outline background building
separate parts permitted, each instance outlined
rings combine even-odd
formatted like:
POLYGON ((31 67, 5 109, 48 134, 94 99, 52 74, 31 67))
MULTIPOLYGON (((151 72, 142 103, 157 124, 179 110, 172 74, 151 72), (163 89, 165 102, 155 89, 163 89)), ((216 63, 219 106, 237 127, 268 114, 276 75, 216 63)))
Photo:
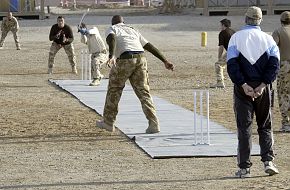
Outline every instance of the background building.
POLYGON ((45 5, 45 0, 1 0, 0 7, 0 17, 2 18, 7 15, 7 12, 13 12, 13 15, 20 17, 35 18, 44 19, 45 17, 44 7, 45 5))
POLYGON ((284 11, 286 10, 290 10, 290 0, 195 0, 196 2, 196 7, 201 8, 203 8, 203 14, 206 15, 229 15, 227 14, 234 15, 238 15, 245 12, 246 8, 250 6, 259 6, 263 10, 263 14, 279 14, 284 11))
POLYGON ((57 6, 74 10, 75 9, 87 7, 94 8, 113 8, 134 6, 143 7, 151 7, 153 6, 160 9, 160 13, 171 13, 182 12, 185 8, 187 12, 196 11, 206 16, 221 15, 243 15, 249 6, 260 6, 264 14, 279 14, 286 10, 290 11, 290 0, 0 0, 0 18, 6 15, 8 11, 14 12, 14 15, 20 17, 36 18, 43 19, 49 16, 49 7, 55 7, 57 6))

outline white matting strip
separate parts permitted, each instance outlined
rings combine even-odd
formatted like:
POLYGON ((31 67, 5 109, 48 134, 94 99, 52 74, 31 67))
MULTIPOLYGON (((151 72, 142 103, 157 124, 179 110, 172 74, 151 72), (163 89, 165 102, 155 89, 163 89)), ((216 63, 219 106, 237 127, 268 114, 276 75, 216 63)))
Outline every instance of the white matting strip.
MULTIPOLYGON (((128 85, 125 86, 119 106, 119 112, 117 119, 116 126, 131 139, 135 139, 136 144, 153 158, 185 157, 218 156, 236 156, 237 146, 237 136, 229 130, 222 126, 214 122, 210 121, 210 145, 194 145, 195 142, 193 125, 194 121, 194 114, 192 111, 188 110, 157 97, 153 97, 157 112, 158 117, 160 122, 161 132, 156 134, 146 134, 145 131, 148 126, 147 121, 142 111, 141 105, 132 88, 128 85)), ((102 115, 105 102, 108 80, 105 79, 101 81, 101 86, 89 86, 90 81, 84 80, 48 80, 53 83, 54 83, 74 96, 87 106, 95 110, 98 114, 102 115)), ((252 155, 259 155, 259 146, 253 144, 252 155)), ((204 142, 206 142, 206 131, 204 128, 203 132, 204 142)), ((197 116, 198 120, 197 123, 198 127, 200 123, 200 116, 197 116)), ((202 122, 206 124, 206 118, 204 117, 202 122)), ((196 140, 200 141, 200 137, 196 140)))

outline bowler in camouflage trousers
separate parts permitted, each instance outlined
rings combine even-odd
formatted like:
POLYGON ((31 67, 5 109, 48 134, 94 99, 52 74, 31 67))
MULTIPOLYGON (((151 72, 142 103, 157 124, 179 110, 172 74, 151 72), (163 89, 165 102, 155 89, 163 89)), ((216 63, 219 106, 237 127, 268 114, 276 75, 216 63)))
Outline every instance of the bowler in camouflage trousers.
POLYGON ((57 52, 62 48, 64 48, 65 52, 67 55, 72 69, 72 73, 77 74, 76 63, 76 58, 74 50, 73 42, 74 38, 72 30, 70 26, 66 24, 65 25, 64 17, 60 16, 57 19, 57 24, 54 24, 51 28, 49 36, 49 41, 53 41, 51 45, 49 53, 48 66, 48 74, 52 74, 52 70, 54 65, 54 59, 57 52))
POLYGON ((109 47, 109 58, 108 63, 111 67, 109 78, 109 82, 105 105, 103 115, 103 121, 97 121, 97 126, 112 132, 115 130, 114 125, 118 111, 118 104, 120 100, 125 83, 129 79, 130 82, 135 92, 141 103, 143 111, 148 121, 149 126, 146 130, 147 134, 160 132, 160 127, 151 95, 148 80, 147 62, 144 53, 144 49, 150 52, 162 61, 167 69, 173 71, 174 67, 173 64, 166 60, 166 58, 135 29, 125 24, 123 18, 119 14, 112 17, 112 25, 108 30, 105 37, 109 47))
POLYGON ((281 124, 282 123, 281 131, 286 132, 290 132, 290 120, 289 122, 290 116, 290 52, 290 12, 286 11, 281 14, 280 22, 281 21, 282 26, 274 31, 272 35, 278 46, 280 50, 280 68, 277 79, 277 90, 279 106, 282 118, 281 124))
POLYGON ((3 47, 4 42, 7 35, 10 30, 13 34, 14 39, 17 51, 18 50, 22 49, 20 47, 19 38, 18 34, 19 26, 17 19, 13 16, 11 12, 8 12, 7 17, 4 17, 1 25, 1 29, 2 33, 0 43, 0 47, 3 47))

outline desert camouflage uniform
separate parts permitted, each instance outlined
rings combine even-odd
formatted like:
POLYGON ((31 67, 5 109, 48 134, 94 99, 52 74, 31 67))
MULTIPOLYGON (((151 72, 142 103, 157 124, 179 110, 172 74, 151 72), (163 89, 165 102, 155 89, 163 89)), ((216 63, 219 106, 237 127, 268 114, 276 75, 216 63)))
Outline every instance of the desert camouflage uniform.
POLYGON ((156 112, 150 92, 148 78, 147 61, 145 57, 144 50, 147 50, 162 61, 167 69, 172 70, 174 69, 173 64, 167 61, 165 57, 160 53, 158 49, 151 44, 136 30, 130 26, 124 24, 123 18, 119 15, 112 16, 112 26, 106 31, 106 40, 109 47, 109 57, 108 64, 113 66, 110 71, 108 88, 105 105, 103 113, 103 121, 97 121, 97 126, 112 132, 114 131, 114 125, 118 111, 118 105, 126 82, 129 78, 131 85, 141 104, 143 112, 148 120, 148 127, 145 132, 151 134, 160 132, 160 128, 156 112))
POLYGON ((103 114, 104 118, 104 122, 110 125, 113 125, 116 119, 116 116, 118 112, 118 105, 123 89, 125 86, 125 82, 129 79, 130 82, 134 90, 142 105, 142 108, 145 115, 149 122, 149 126, 158 126, 158 120, 156 114, 156 112, 150 92, 149 84, 148 80, 147 61, 143 54, 139 54, 141 55, 137 58, 127 59, 117 59, 116 66, 113 66, 110 72, 108 90, 103 114))
MULTIPOLYGON (((280 69, 277 78, 277 90, 279 106, 282 119, 281 121, 282 125, 282 129, 286 127, 290 128, 290 120, 289 122, 290 116, 290 53, 290 24, 286 24, 280 23, 283 25, 274 31, 272 35, 280 50, 280 69)), ((281 22, 283 21, 290 20, 290 12, 286 11, 281 14, 281 22)))
POLYGON ((74 49, 73 43, 72 43, 65 45, 60 45, 55 42, 53 42, 50 48, 48 63, 48 67, 51 68, 53 68, 54 64, 54 59, 57 52, 63 47, 68 57, 70 63, 72 67, 76 66, 76 59, 74 49))
POLYGON ((93 53, 91 56, 91 74, 93 79, 97 79, 103 76, 102 75, 100 72, 100 68, 102 64, 106 63, 107 59, 108 61, 108 56, 106 51, 102 52, 93 53))
POLYGON ((277 90, 279 106, 282 118, 282 122, 281 120, 283 126, 290 126, 290 120, 289 122, 290 116, 290 61, 281 61, 280 69, 278 74, 277 81, 277 90))
POLYGON ((13 34, 14 39, 17 49, 20 49, 19 37, 18 36, 19 25, 17 20, 13 15, 12 18, 9 20, 6 16, 3 20, 1 25, 1 29, 2 33, 0 43, 0 47, 2 47, 4 43, 4 41, 9 31, 11 31, 13 34))

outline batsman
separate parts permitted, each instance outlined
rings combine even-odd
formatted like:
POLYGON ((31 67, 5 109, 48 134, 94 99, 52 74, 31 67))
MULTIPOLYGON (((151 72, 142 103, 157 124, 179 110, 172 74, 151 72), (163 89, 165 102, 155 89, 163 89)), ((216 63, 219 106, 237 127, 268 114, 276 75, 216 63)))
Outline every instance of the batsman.
POLYGON ((107 62, 108 58, 108 51, 106 50, 106 46, 101 36, 97 27, 94 27, 90 29, 88 29, 85 23, 81 23, 78 29, 81 35, 81 42, 87 45, 88 47, 89 52, 91 55, 91 74, 93 79, 91 83, 88 85, 93 86, 98 86, 103 76, 100 71, 100 69, 101 65, 107 62))

